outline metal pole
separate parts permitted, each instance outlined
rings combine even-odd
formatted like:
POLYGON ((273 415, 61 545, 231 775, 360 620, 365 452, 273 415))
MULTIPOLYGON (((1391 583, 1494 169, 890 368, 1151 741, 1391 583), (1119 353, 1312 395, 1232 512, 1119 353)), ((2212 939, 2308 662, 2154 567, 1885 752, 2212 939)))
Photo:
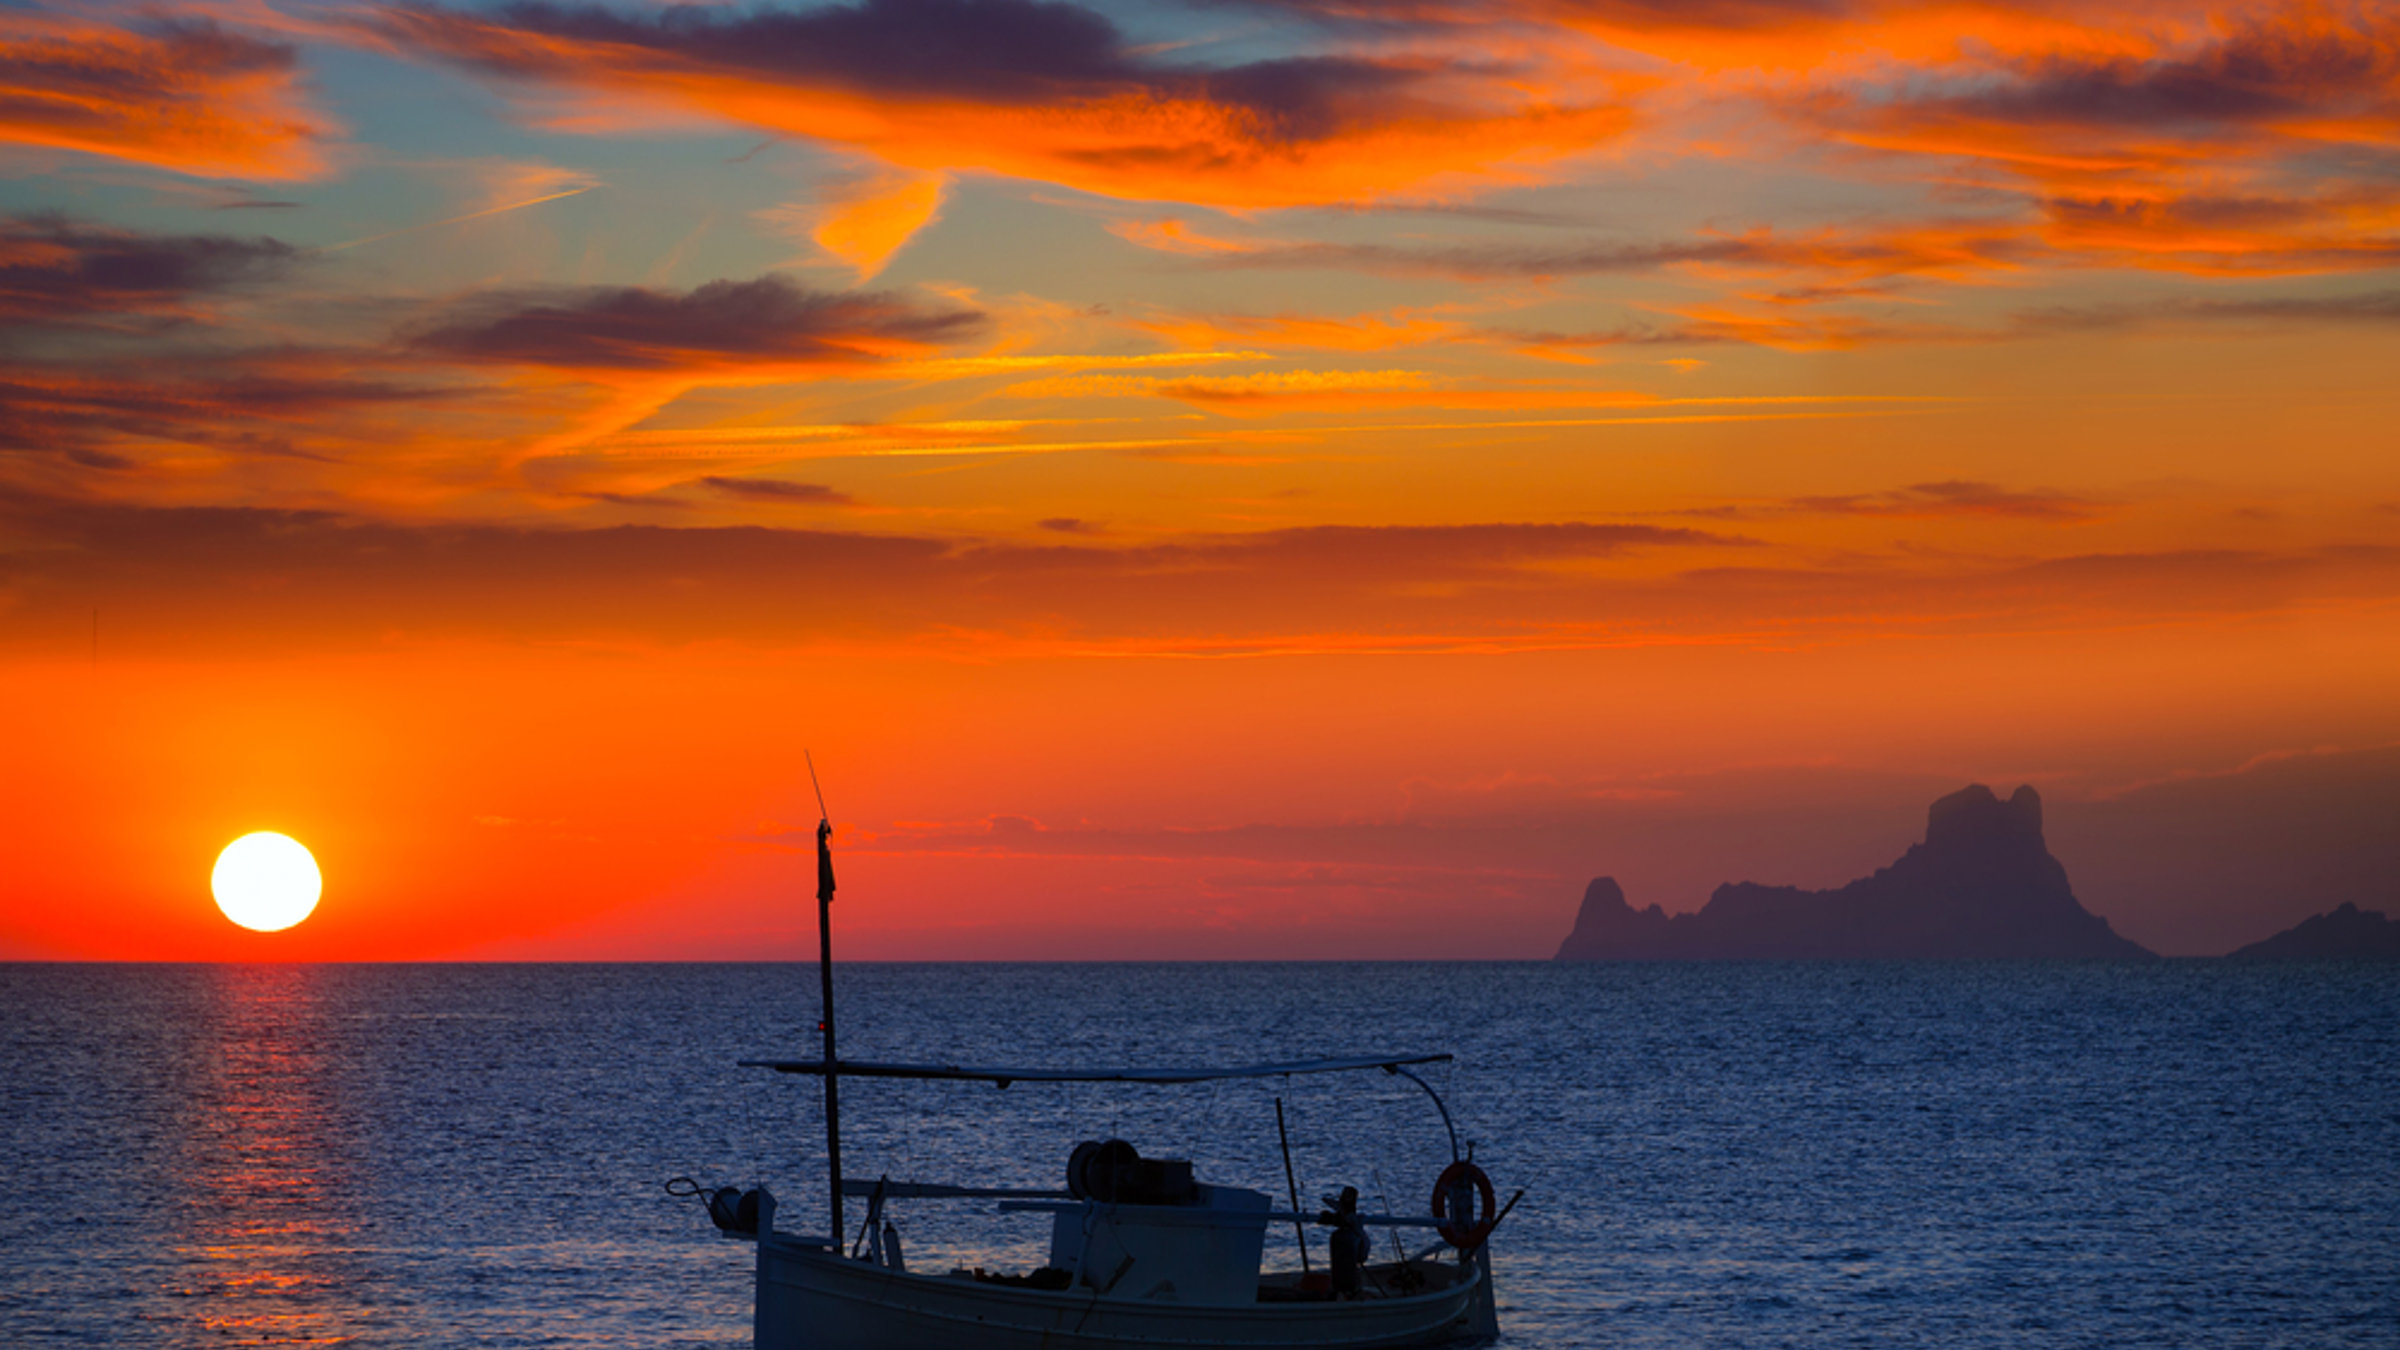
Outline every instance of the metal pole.
POLYGON ((1289 1146, 1283 1106, 1279 1096, 1274 1101, 1279 1138, 1294 1218, 1295 1233, 1299 1248, 1303 1276, 1310 1272, 1309 1252, 1305 1234, 1305 1221, 1301 1216, 1294 1171, 1289 1146))
POLYGON ((824 1095, 832 1240, 838 1253, 845 1236, 835 1038, 835 1020, 830 929, 830 905, 835 890, 829 843, 832 828, 828 819, 821 819, 818 833, 821 1020, 824 1065, 824 1095))

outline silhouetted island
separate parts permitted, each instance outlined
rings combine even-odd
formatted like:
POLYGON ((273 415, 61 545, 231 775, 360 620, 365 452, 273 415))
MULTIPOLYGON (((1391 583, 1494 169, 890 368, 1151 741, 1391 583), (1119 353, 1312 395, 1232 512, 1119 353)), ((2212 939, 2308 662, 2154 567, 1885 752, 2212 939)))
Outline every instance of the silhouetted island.
POLYGON ((1700 912, 1669 917, 1656 905, 1634 911, 1612 877, 1597 878, 1588 887, 1574 928, 1557 953, 1560 960, 1863 959, 1921 958, 2076 958, 2155 959, 2154 954, 2119 935, 2075 899, 2063 867, 2045 848, 2039 796, 2027 785, 2003 802, 1986 786, 1974 785, 1931 804, 1926 838, 1890 866, 1835 890, 1815 891, 1745 882, 1720 885, 1700 912))
POLYGON ((2358 960, 2400 960, 2400 922, 2390 921, 2382 911, 2362 911, 2347 901, 2331 912, 2313 916, 2278 934, 2234 951, 2228 959, 2253 960, 2349 959, 2358 960))

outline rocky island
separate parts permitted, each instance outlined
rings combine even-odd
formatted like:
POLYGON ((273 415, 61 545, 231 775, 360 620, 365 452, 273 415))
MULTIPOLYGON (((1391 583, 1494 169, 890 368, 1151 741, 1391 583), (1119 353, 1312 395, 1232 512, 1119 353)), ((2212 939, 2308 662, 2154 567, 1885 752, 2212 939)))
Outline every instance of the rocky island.
POLYGON ((2152 952, 2114 933, 2106 920, 2087 911, 2072 893, 2065 870, 2046 848, 2039 795, 2026 785, 2005 800, 1976 784, 1932 803, 1925 839, 1888 867, 1834 890, 1813 891, 1745 882, 1720 885, 1697 913, 1667 916, 1657 904, 1636 912, 1612 877, 1596 878, 1587 889, 1575 925, 1557 953, 1560 960, 1874 959, 2045 958, 2156 959, 2152 952))
POLYGON ((2390 921, 2382 911, 2362 911, 2347 901, 2331 912, 2311 917, 2278 934, 2230 953, 2230 958, 2240 960, 2377 960, 2400 961, 2400 922, 2390 921))

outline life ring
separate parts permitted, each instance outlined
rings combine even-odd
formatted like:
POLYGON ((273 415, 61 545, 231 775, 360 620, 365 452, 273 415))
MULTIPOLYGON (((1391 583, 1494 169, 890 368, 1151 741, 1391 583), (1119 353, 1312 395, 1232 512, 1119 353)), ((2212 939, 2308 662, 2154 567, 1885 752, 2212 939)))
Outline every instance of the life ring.
POLYGON ((1496 1194, 1488 1176, 1473 1162, 1462 1159, 1453 1162, 1436 1179, 1431 1202, 1431 1211, 1442 1239, 1461 1251, 1469 1251, 1480 1246, 1493 1230, 1497 1220, 1496 1194), (1472 1213, 1451 1214, 1452 1196, 1460 1189, 1472 1185, 1479 1205, 1472 1213))

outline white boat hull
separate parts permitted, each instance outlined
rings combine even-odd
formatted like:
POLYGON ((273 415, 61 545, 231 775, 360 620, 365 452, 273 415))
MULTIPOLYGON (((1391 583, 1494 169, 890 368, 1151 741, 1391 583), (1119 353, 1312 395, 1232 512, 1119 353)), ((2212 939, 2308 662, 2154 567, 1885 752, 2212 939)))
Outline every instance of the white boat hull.
POLYGON ((955 1277, 908 1273, 842 1256, 773 1234, 758 1242, 756 1350, 1109 1350, 1237 1348, 1244 1350, 1356 1350, 1432 1346, 1497 1332, 1487 1262, 1479 1259, 1453 1284, 1407 1297, 1236 1305, 1189 1305, 1104 1298, 1087 1289, 1055 1292, 999 1286, 955 1277))

